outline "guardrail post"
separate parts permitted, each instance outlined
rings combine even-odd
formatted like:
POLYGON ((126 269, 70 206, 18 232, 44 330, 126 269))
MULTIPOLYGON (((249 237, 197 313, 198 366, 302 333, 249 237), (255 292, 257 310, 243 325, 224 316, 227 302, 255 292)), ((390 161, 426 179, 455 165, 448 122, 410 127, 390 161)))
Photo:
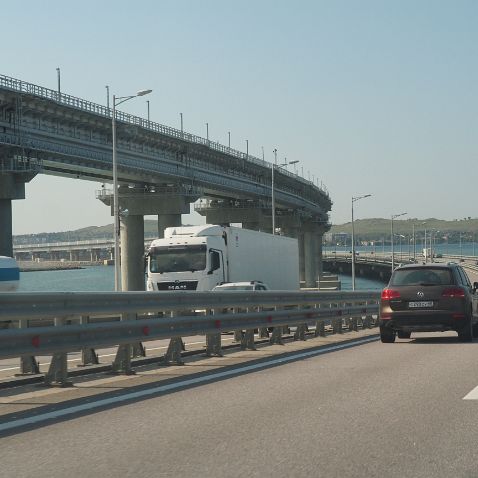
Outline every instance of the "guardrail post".
POLYGON ((182 359, 181 353, 183 349, 183 343, 181 337, 172 337, 170 340, 167 351, 164 357, 165 363, 168 365, 184 365, 184 361, 182 359))
MULTIPOLYGON (((256 348, 254 342, 254 329, 246 329, 241 338, 241 350, 245 350, 248 349, 252 350, 256 350, 256 348)), ((246 312, 249 313, 249 308, 246 308, 246 312)))
POLYGON ((146 355, 146 350, 144 345, 140 342, 136 342, 132 344, 131 351, 132 358, 143 357, 147 356, 146 355))
MULTIPOLYGON (((242 330, 234 330, 233 333, 233 340, 236 342, 242 342, 243 332, 242 330)), ((233 314, 236 313, 236 308, 233 308, 232 311, 233 314)))
POLYGON ((270 344, 273 345, 273 344, 284 345, 284 343, 282 333, 283 327, 281 326, 276 326, 275 328, 274 326, 270 339, 270 344))
MULTIPOLYGON (((181 353, 184 348, 184 344, 181 337, 172 337, 170 340, 167 351, 164 357, 164 362, 165 360, 166 365, 184 365, 184 360, 183 362, 181 353)), ((171 318, 177 315, 177 312, 173 311, 170 314, 171 318)))
POLYGON ((323 320, 319 320, 316 322, 315 337, 320 336, 320 337, 324 337, 326 336, 325 327, 325 321, 323 320))
MULTIPOLYGON (((267 327, 259 327, 258 332, 258 337, 261 338, 269 338, 269 332, 267 327)), ((258 312, 263 310, 263 307, 258 307, 257 310, 258 312)))
POLYGON ((243 335, 242 334, 241 345, 241 350, 245 350, 248 349, 252 350, 256 350, 256 348, 254 342, 254 329, 247 329, 243 335))
POLYGON ((343 321, 342 317, 341 317, 334 319, 334 329, 335 333, 342 334, 343 334, 343 321))
MULTIPOLYGON (((206 356, 210 357, 214 355, 219 356, 223 356, 221 345, 221 332, 206 334, 206 356)), ((216 310, 212 309, 208 311, 207 310, 206 315, 214 315, 215 311, 216 310)))
POLYGON ((133 375, 135 373, 131 366, 132 346, 131 344, 122 344, 118 346, 117 354, 114 361, 112 365, 112 372, 115 374, 133 375))
MULTIPOLYGON (((19 376, 26 375, 40 374, 39 364, 34 355, 25 355, 20 357, 20 374, 14 374, 19 376)), ((19 328, 28 328, 28 319, 19 319, 19 328)))
POLYGON ((297 324, 296 330, 294 334, 294 341, 299 341, 297 340, 305 341, 306 339, 305 335, 306 329, 306 324, 299 324, 298 326, 297 324))
MULTIPOLYGON (((71 381, 68 380, 67 352, 59 352, 53 354, 48 372, 45 374, 44 381, 44 385, 49 386, 68 387, 73 385, 71 381)), ((54 318, 54 326, 62 326, 64 323, 64 318, 54 318)))
MULTIPOLYGON (((131 375, 136 374, 132 368, 131 360, 133 355, 133 344, 129 343, 130 344, 122 344, 118 346, 117 353, 114 361, 112 365, 112 373, 117 374, 131 375)), ((126 313, 121 315, 120 320, 122 321, 127 320, 131 320, 135 317, 135 314, 130 314, 126 313)))
MULTIPOLYGON (((80 364, 78 364, 78 367, 82 367, 90 365, 95 365, 99 364, 98 355, 93 348, 84 347, 81 352, 82 359, 80 364)), ((89 323, 89 316, 80 316, 80 323, 81 325, 89 323)))
POLYGON ((259 334, 259 338, 269 338, 269 334, 270 335, 267 327, 260 327, 258 330, 259 334))
MULTIPOLYGON (((283 330, 283 326, 274 326, 272 332, 271 336, 269 340, 269 341, 271 345, 277 344, 278 345, 284 345, 283 336, 282 334, 283 330)), ((277 307, 275 307, 274 310, 277 310, 277 307)))

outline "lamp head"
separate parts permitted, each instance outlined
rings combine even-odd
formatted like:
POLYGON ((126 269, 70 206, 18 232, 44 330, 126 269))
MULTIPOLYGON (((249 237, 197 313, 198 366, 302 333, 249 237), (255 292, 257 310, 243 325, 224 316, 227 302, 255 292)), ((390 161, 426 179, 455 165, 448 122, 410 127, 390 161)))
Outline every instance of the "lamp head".
POLYGON ((136 96, 144 96, 152 92, 152 90, 150 89, 144 89, 146 90, 141 90, 137 92, 136 96))

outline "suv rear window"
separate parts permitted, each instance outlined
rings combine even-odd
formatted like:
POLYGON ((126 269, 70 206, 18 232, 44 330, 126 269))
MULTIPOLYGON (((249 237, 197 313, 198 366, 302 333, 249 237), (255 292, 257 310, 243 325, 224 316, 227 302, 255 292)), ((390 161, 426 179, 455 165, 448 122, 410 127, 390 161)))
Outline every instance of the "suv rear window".
POLYGON ((408 268, 406 269, 397 269, 394 273, 391 279, 390 285, 398 286, 415 285, 453 285, 453 278, 450 270, 445 268, 418 268, 416 269, 408 268))

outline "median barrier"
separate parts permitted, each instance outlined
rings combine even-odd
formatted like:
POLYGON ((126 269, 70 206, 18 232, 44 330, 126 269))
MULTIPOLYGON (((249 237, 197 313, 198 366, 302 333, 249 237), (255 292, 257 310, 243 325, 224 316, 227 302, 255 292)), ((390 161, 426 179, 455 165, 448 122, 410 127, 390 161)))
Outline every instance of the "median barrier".
POLYGON ((70 386, 65 354, 69 352, 89 350, 92 354, 96 348, 119 346, 112 368, 116 373, 133 374, 131 362, 133 344, 160 339, 170 339, 170 345, 164 359, 164 363, 181 364, 184 347, 182 337, 197 335, 206 336, 206 355, 221 355, 221 332, 242 330, 240 346, 244 349, 255 349, 254 329, 273 329, 268 343, 282 345, 284 333, 288 333, 291 326, 295 328, 294 339, 303 341, 309 325, 316 330, 310 335, 323 336, 327 330, 337 333, 344 333, 344 327, 353 330, 371 327, 372 317, 378 313, 379 292, 373 291, 312 292, 270 291, 258 291, 253 294, 247 291, 224 292, 220 294, 208 292, 175 291, 170 292, 58 293, 1 293, 0 298, 0 323, 9 323, 10 329, 0 329, 0 359, 25 356, 50 355, 54 357, 45 378, 46 385, 70 386), (130 319, 104 322, 95 322, 95 315, 130 319), (25 324, 28 318, 35 319, 35 327, 18 327, 19 323, 25 324), (198 317, 192 312, 199 308, 209 312, 198 317))

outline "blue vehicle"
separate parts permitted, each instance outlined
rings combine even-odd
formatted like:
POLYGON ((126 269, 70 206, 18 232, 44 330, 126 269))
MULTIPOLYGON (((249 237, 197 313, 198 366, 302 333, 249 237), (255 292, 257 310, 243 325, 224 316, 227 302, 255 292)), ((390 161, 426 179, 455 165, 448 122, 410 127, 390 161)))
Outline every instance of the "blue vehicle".
POLYGON ((4 256, 0 256, 0 292, 10 292, 15 291, 18 289, 20 277, 20 271, 17 263, 15 259, 10 257, 4 256))

